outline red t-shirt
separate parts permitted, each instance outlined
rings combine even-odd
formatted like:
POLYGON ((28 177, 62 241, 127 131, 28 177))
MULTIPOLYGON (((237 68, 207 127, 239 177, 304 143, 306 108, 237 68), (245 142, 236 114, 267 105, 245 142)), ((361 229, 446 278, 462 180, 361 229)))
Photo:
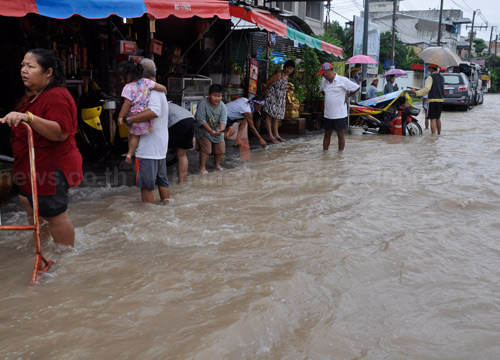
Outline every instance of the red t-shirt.
MULTIPOLYGON (((37 98, 31 97, 19 107, 18 112, 24 112, 29 111, 43 119, 57 122, 63 133, 70 135, 63 141, 52 141, 33 131, 38 191, 38 195, 51 195, 56 193, 55 172, 56 167, 65 174, 70 187, 77 186, 83 178, 82 167, 82 158, 75 141, 75 135, 77 128, 77 112, 75 103, 69 91, 63 87, 55 87, 41 93, 37 98)), ((29 163, 28 140, 27 128, 23 125, 13 128, 11 139, 13 154, 15 159, 14 164, 14 178, 23 194, 32 194, 29 163)))

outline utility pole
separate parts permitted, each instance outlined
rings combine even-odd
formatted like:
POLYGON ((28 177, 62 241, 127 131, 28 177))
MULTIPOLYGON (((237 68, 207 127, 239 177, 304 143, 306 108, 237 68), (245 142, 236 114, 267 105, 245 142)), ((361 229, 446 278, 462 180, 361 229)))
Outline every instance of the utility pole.
POLYGON ((441 0, 440 10, 439 17, 438 33, 437 44, 438 47, 441 46, 441 32, 442 20, 443 4, 443 0, 441 0))
POLYGON ((473 13, 472 23, 470 35, 470 41, 468 55, 469 61, 471 58, 471 54, 473 38, 474 30, 474 23, 476 12, 479 10, 475 10, 473 13))
POLYGON ((495 44, 495 58, 497 55, 497 46, 498 38, 498 34, 496 35, 495 44))
POLYGON ((391 62, 391 68, 395 68, 395 28, 396 12, 397 0, 394 0, 393 3, 393 8, 392 27, 392 43, 391 62))
POLYGON ((496 29, 496 26, 491 26, 490 38, 489 43, 488 49, 488 53, 491 54, 491 48, 492 38, 492 34, 495 27, 496 29))
MULTIPOLYGON (((362 51, 363 55, 367 55, 368 50, 368 42, 369 8, 369 0, 365 0, 364 19, 363 42, 362 51)), ((366 82, 367 66, 366 64, 362 64, 362 73, 361 94, 361 98, 362 100, 366 99, 366 82)))

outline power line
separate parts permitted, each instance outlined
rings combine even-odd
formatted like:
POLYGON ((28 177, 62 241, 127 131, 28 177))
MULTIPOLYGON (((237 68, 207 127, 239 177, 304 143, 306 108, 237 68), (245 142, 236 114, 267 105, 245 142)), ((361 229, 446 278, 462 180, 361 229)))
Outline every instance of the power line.
POLYGON ((350 19, 339 13, 335 11, 330 9, 330 11, 345 19, 349 21, 352 21, 352 19, 350 19))
POLYGON ((473 10, 465 9, 463 6, 452 0, 450 1, 453 2, 457 7, 458 5, 458 8, 465 12, 469 13, 473 13, 473 10))
POLYGON ((462 0, 462 1, 469 10, 469 11, 473 11, 471 12, 475 11, 464 1, 466 0, 462 0))

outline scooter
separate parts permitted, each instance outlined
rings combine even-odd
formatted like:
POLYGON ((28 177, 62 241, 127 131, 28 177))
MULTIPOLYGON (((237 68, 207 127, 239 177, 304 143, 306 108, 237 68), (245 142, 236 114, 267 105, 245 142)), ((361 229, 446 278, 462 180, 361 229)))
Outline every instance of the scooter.
POLYGON ((422 135, 423 131, 416 118, 420 112, 420 109, 414 106, 409 95, 406 90, 401 90, 363 101, 350 107, 349 117, 349 126, 362 127, 365 133, 391 134, 395 135, 410 136, 422 135))

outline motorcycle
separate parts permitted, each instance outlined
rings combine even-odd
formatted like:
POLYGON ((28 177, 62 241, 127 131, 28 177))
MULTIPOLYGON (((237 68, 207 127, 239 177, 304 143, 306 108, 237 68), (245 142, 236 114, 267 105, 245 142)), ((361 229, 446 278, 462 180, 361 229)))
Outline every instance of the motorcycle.
POLYGON ((409 95, 406 90, 401 90, 354 104, 350 106, 349 117, 349 125, 363 129, 365 133, 392 134, 396 135, 411 136, 422 135, 423 131, 416 118, 420 112, 420 109, 414 106, 409 95))

